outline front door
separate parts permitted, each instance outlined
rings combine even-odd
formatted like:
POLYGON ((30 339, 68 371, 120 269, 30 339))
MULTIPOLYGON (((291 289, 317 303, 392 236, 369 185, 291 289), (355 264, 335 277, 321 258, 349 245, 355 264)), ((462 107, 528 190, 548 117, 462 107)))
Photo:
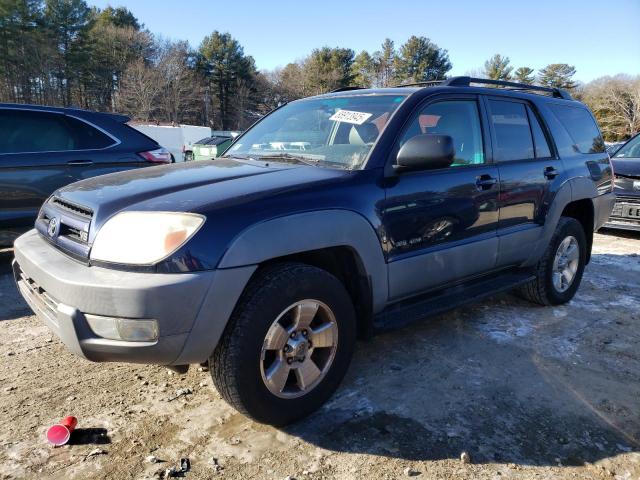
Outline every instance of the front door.
POLYGON ((497 239, 496 234, 498 218, 497 201, 499 188, 497 166, 487 162, 488 134, 483 126, 482 117, 483 108, 474 94, 452 97, 440 97, 421 106, 407 125, 394 150, 393 155, 412 136, 428 133, 452 136, 456 154, 452 166, 436 170, 402 173, 388 180, 385 199, 379 210, 383 229, 383 241, 389 267, 389 295, 391 300, 397 300, 427 291, 436 287, 468 278, 491 270, 495 267, 497 255, 497 239))

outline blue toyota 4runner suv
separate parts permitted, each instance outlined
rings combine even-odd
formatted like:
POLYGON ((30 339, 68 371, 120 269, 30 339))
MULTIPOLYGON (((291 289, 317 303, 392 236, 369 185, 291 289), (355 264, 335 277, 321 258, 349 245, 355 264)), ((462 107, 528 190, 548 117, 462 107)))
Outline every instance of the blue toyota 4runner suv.
POLYGON ((86 179, 56 191, 42 207, 34 228, 15 241, 14 275, 23 297, 72 352, 91 360, 160 364, 183 370, 190 364, 208 362, 215 385, 229 404, 258 421, 282 426, 314 411, 334 392, 348 368, 357 338, 499 292, 515 288, 526 298, 543 305, 563 304, 574 296, 590 256, 593 234, 608 218, 614 202, 611 165, 599 130, 589 110, 561 90, 459 77, 436 83, 380 89, 347 89, 289 103, 269 114, 236 140, 219 160, 158 167, 86 179))

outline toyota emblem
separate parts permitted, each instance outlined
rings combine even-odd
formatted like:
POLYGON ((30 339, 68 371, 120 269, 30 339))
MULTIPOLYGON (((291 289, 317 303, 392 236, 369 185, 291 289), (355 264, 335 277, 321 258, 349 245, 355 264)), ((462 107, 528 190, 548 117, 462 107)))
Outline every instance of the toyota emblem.
POLYGON ((56 234, 58 230, 58 219, 54 217, 49 222, 47 230, 48 234, 50 237, 54 237, 56 234))

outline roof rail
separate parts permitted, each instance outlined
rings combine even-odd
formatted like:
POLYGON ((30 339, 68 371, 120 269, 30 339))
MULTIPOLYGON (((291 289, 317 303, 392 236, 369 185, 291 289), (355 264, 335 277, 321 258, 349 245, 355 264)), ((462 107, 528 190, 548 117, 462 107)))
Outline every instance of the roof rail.
POLYGON ((573 100, 572 96, 566 90, 558 88, 540 86, 501 80, 486 79, 464 76, 459 76, 457 77, 452 77, 444 81, 441 85, 452 86, 470 86, 470 84, 481 84, 501 86, 516 90, 537 91, 549 93, 554 97, 569 100, 573 100))
POLYGON ((406 87, 423 86, 427 86, 440 85, 447 81, 445 80, 432 80, 428 81, 424 81, 408 83, 402 84, 394 85, 394 87, 406 87))
POLYGON ((363 89, 366 87, 356 86, 344 86, 346 87, 341 87, 333 90, 328 93, 333 93, 345 91, 349 91, 354 90, 363 89))
POLYGON ((558 88, 546 87, 507 81, 477 78, 466 76, 457 76, 444 80, 435 80, 410 83, 397 85, 397 87, 424 86, 424 87, 433 86, 471 86, 471 84, 492 85, 506 87, 513 90, 534 91, 549 93, 554 97, 569 100, 573 100, 572 96, 566 90, 558 88))

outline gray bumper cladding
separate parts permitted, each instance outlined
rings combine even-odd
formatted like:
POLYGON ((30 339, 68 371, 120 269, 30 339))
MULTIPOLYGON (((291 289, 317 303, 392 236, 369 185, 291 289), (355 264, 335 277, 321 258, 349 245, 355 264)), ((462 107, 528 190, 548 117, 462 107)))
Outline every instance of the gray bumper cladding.
POLYGON ((35 312, 73 353, 93 361, 114 361, 170 365, 201 362, 206 360, 215 347, 236 303, 255 267, 192 273, 166 274, 125 272, 83 265, 58 251, 32 230, 15 241, 14 275, 20 292, 35 312), (89 326, 86 319, 87 314, 116 318, 139 319, 152 319, 158 322, 159 338, 152 342, 135 342, 105 339, 96 335, 89 326))

